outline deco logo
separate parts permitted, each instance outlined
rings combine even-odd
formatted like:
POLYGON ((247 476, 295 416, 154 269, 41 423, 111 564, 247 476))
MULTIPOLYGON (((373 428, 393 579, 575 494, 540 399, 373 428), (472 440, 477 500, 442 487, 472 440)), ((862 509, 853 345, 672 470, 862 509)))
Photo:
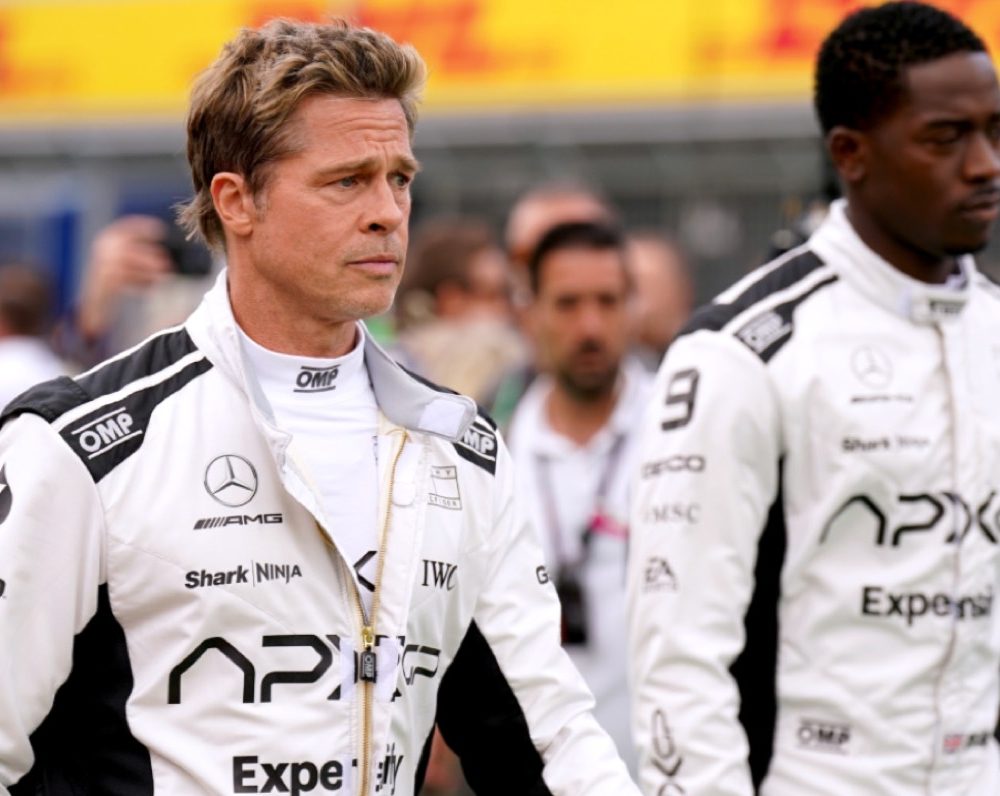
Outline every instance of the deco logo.
POLYGON ((258 478, 255 468, 246 458, 232 454, 227 454, 214 458, 206 469, 204 483, 206 490, 211 497, 221 504, 230 507, 239 507, 249 503, 256 493, 258 486, 258 478))

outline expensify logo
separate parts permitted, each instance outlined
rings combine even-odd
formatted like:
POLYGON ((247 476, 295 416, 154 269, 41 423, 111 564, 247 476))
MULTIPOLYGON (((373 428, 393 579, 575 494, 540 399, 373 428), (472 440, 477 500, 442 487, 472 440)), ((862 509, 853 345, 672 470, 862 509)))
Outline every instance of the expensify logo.
MULTIPOLYGON (((266 762, 256 755, 232 757, 233 793, 289 793, 295 795, 317 791, 338 792, 345 787, 345 763, 335 759, 319 763, 307 761, 266 762)), ((375 793, 395 794, 404 755, 396 753, 396 743, 387 744, 385 753, 378 762, 375 774, 375 793)), ((356 771, 358 763, 356 758, 350 761, 350 768, 356 771)))

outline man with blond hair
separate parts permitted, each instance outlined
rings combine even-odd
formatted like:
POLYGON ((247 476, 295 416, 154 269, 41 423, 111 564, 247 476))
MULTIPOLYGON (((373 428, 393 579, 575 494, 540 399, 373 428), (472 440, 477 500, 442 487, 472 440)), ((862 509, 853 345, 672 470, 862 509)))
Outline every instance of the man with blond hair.
POLYGON ((195 86, 188 124, 195 197, 182 213, 185 223, 226 255, 229 268, 190 319, 77 378, 49 381, 6 409, 0 436, 0 793, 64 794, 321 793, 410 796, 418 791, 435 723, 461 758, 471 784, 479 794, 636 794, 610 742, 591 717, 592 698, 559 646, 557 600, 534 535, 514 501, 509 457, 500 436, 471 400, 419 382, 392 362, 371 339, 359 319, 387 310, 399 281, 406 249, 411 182, 418 169, 410 144, 424 65, 414 51, 368 29, 277 21, 233 40, 195 86))

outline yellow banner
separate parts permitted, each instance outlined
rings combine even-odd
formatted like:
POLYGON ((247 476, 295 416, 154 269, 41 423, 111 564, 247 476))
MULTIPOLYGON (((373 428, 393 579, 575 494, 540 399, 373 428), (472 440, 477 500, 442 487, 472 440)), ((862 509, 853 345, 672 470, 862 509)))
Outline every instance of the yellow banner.
MULTIPOLYGON (((183 112, 192 77, 215 57, 223 43, 242 26, 256 26, 277 15, 317 20, 340 14, 414 44, 428 62, 430 77, 425 104, 428 111, 528 106, 658 103, 705 99, 806 98, 815 54, 822 37, 859 2, 855 0, 589 0, 85 0, 0 0, 0 124, 28 121, 118 117, 178 117, 183 112)), ((959 15, 983 36, 994 51, 1000 49, 1000 0, 938 0, 938 4, 959 15)))

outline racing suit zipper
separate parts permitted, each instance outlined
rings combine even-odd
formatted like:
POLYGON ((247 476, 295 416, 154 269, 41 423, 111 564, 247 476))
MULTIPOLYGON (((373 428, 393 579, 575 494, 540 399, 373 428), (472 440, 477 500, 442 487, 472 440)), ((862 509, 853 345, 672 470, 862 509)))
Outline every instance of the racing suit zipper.
POLYGON ((377 660, 374 648, 376 639, 375 624, 379 609, 382 578, 385 564, 388 535, 392 512, 393 493, 397 466, 408 439, 408 433, 404 428, 402 438, 391 462, 385 512, 379 539, 379 548, 371 615, 366 612, 360 593, 355 586, 354 592, 357 610, 361 626, 361 651, 359 661, 359 679, 362 692, 362 725, 361 756, 359 760, 360 778, 359 796, 366 796, 369 790, 373 700, 373 691, 377 673, 377 660))

